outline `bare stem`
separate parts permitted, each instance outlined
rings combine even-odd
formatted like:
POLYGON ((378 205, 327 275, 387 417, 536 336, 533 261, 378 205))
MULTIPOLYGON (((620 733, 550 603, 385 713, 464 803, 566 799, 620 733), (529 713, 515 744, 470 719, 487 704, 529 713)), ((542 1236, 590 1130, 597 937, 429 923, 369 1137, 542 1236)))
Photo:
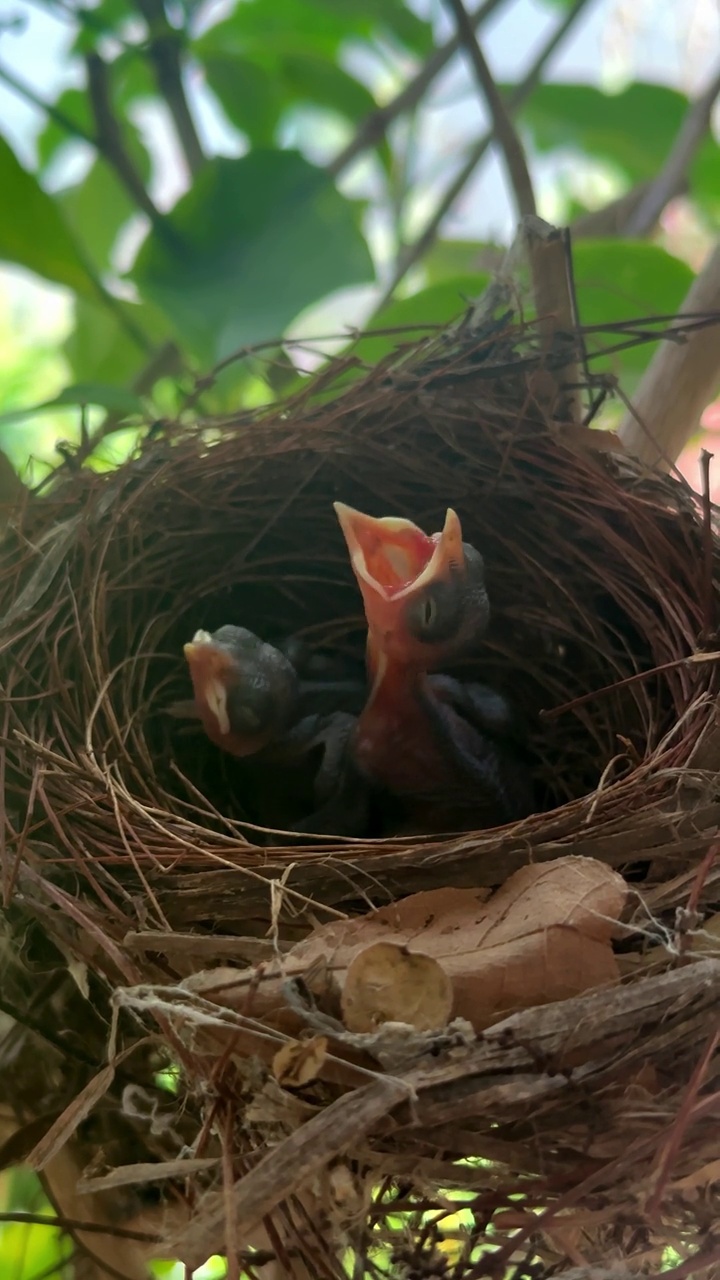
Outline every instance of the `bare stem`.
POLYGON ((687 112, 662 170, 649 186, 638 206, 631 212, 623 231, 627 236, 644 236, 654 227, 663 210, 670 201, 682 192, 686 182, 688 170, 701 144, 707 135, 713 106, 720 92, 720 68, 718 68, 704 92, 692 103, 687 112))
MULTIPOLYGON (((392 278, 378 305, 377 311, 386 305, 407 273, 424 255, 434 242, 444 219, 469 182, 493 141, 493 132, 486 132, 469 151, 465 163, 446 189, 420 235, 402 254, 392 278)), ((527 100, 539 83, 548 62, 591 0, 576 0, 543 47, 524 78, 508 96, 507 111, 512 114, 527 100)))
POLYGON ((69 135, 85 142, 92 146, 97 147, 97 142, 95 138, 64 113, 52 104, 48 103, 38 96, 33 89, 4 66, 0 66, 0 80, 9 88, 25 101, 38 109, 48 118, 52 120, 69 135))
POLYGON ((162 217, 147 192, 144 183, 126 149, 120 127, 112 108, 108 66, 96 51, 85 56, 88 79, 88 94, 95 127, 95 146, 109 160, 136 206, 149 217, 155 227, 162 223, 162 217))
MULTIPOLYGON (((647 464, 666 470, 670 468, 686 444, 698 430, 701 416, 720 384, 720 346, 716 324, 690 333, 683 344, 664 343, 653 358, 618 432, 619 437, 626 449, 647 464)), ((680 314, 715 313, 720 323, 720 241, 693 283, 682 306, 680 314)))
POLYGON ((491 114, 495 139, 502 150, 519 217, 536 214, 536 203, 525 152, 507 109, 490 71, 472 27, 470 20, 461 0, 445 0, 453 14, 457 28, 458 37, 472 64, 479 87, 487 102, 491 114))
POLYGON ((148 53, 153 66, 158 89, 168 105, 190 174, 195 176, 206 160, 188 103, 182 79, 181 36, 168 22, 165 12, 163 0, 138 0, 138 5, 145 19, 149 33, 148 53))
MULTIPOLYGON (((401 115, 415 107, 433 82, 460 48, 460 40, 457 34, 430 55, 417 74, 396 97, 387 104, 368 115, 350 142, 326 168, 331 177, 336 177, 348 167, 360 153, 378 144, 385 135, 391 123, 401 115)), ((485 0, 468 18, 473 28, 481 26, 506 0, 485 0)))

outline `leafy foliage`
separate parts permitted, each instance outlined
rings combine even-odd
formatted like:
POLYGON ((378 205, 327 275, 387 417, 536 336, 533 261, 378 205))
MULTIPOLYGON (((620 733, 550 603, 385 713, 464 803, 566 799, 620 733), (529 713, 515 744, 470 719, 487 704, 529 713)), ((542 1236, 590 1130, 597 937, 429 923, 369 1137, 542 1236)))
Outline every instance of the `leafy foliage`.
MULTIPOLYGON (((423 100, 438 59, 432 24, 406 0, 233 0, 223 7, 193 0, 173 6, 152 0, 101 0, 96 7, 76 7, 68 72, 37 140, 37 172, 29 172, 0 136, 0 257, 66 289, 72 300, 72 327, 63 346, 69 375, 48 394, 46 386, 20 404, 5 397, 5 426, 16 422, 27 439, 64 406, 77 403, 78 388, 91 388, 96 410, 113 416, 149 405, 153 411, 175 411, 191 378, 243 349, 279 339, 320 308, 344 322, 343 307, 326 301, 372 286, 379 297, 389 261, 415 262, 410 294, 401 287, 370 315, 370 329, 406 329, 408 339, 461 313, 467 298, 481 291, 501 250, 497 245, 440 238, 415 259, 407 251, 425 207, 443 198, 438 175, 422 180, 423 100), (429 77, 396 120, 391 97, 424 66, 429 77), (350 168, 332 152, 357 131, 361 165, 350 168), (165 165, 181 176, 168 199, 165 165), (155 123, 161 114, 166 124, 160 151, 155 123)), ((519 122, 535 153, 580 155, 585 168, 608 164, 626 186, 653 179, 663 166, 691 103, 683 94, 662 84, 632 83, 614 95, 587 84, 541 83, 525 96, 519 122)), ((653 243, 599 240, 575 245, 580 316, 592 324, 676 309, 692 276, 689 268, 653 243)), ((292 368, 271 380, 247 360, 203 392, 202 408, 209 412, 272 396, 293 383, 292 368)), ((688 163, 687 185, 696 207, 712 222, 720 211, 720 148, 709 132, 688 163)), ((612 368, 632 385, 651 355, 648 347, 614 356, 612 368)), ((396 336, 376 333, 355 343, 360 361, 373 362, 395 346, 396 336)), ((545 0, 559 18, 571 9, 570 0, 545 0)), ((515 0, 499 0, 500 13, 515 0)))
MULTIPOLYGON (((631 182, 653 179, 662 166, 690 105, 687 97, 674 89, 658 84, 634 82, 618 93, 610 94, 587 84, 545 84, 538 88, 522 111, 522 117, 530 128, 533 140, 540 152, 560 148, 573 149, 585 155, 595 156, 619 168, 631 182)), ((698 199, 716 203, 720 189, 720 147, 708 133, 692 163, 689 178, 693 192, 698 199)))
POLYGON ((239 160, 215 159, 205 166, 190 192, 180 200, 167 224, 172 234, 155 230, 144 243, 132 275, 142 294, 162 310, 192 353, 209 364, 225 358, 237 348, 277 337, 305 306, 337 288, 372 279, 372 260, 356 224, 353 207, 337 193, 327 176, 294 151, 258 150, 239 160))
POLYGON ((92 276, 57 204, 42 188, 35 177, 21 166, 9 145, 0 137, 0 186, 4 194, 0 206, 0 258, 26 267, 48 280, 65 285, 81 296, 95 296, 96 288, 92 276))

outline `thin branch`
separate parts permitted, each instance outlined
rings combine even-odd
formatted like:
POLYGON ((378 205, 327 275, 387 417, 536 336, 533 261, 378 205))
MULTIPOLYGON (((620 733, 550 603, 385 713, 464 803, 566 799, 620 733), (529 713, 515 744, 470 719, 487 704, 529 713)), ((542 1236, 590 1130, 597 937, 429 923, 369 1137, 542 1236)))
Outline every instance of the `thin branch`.
POLYGON ((714 575, 715 543, 713 528, 713 516, 710 471, 710 464, 714 456, 706 449, 702 449, 700 457, 702 509, 703 515, 703 624, 702 635, 706 643, 715 642, 717 637, 716 614, 716 601, 714 575))
POLYGON ((18 1211, 0 1212, 0 1223, 11 1223, 46 1226, 65 1231, 80 1231, 87 1233, 110 1235, 117 1238, 141 1242, 154 1243, 162 1239, 159 1235, 130 1229, 112 1224, 103 1225, 92 1221, 77 1220, 59 1215, 51 1215, 18 1211))
MULTIPOLYGON (((95 54, 88 57, 89 95, 95 118, 96 134, 91 134, 53 105, 40 98, 31 87, 0 65, 0 81, 22 98, 52 120, 70 136, 90 145, 112 166, 136 205, 150 218, 160 234, 168 241, 175 240, 168 225, 151 200, 124 146, 119 127, 112 111, 106 78, 107 66, 95 54), (90 68, 94 58, 102 65, 90 68), (93 84, 95 96, 93 101, 93 84)), ((108 293, 91 266, 83 257, 83 264, 94 283, 102 300, 115 311, 118 321, 135 343, 145 351, 151 351, 152 345, 137 325, 126 317, 117 299, 108 293)))
POLYGON ((162 217, 147 192, 144 183, 126 149, 119 124, 113 112, 111 97, 108 66, 97 52, 90 52, 85 58, 88 80, 88 95, 95 128, 95 146, 109 161, 134 202, 150 219, 154 227, 159 228, 163 222, 162 217))
POLYGON ((519 217, 536 214, 536 203, 530 175, 524 150, 501 95, 496 85, 475 35, 467 13, 461 0, 445 0, 454 17, 459 39, 472 64, 479 87, 487 102, 493 122, 494 138, 502 150, 519 217))
POLYGON ((153 65, 157 85, 169 108, 190 174, 194 177, 205 164, 206 158, 189 107, 182 79, 181 34, 170 25, 166 17, 163 0, 138 0, 138 6, 147 24, 149 35, 148 55, 153 65))
POLYGON ((647 234, 655 225, 663 210, 671 200, 681 193, 685 185, 688 170, 700 146, 707 135, 713 108, 720 91, 720 66, 705 90, 689 107, 666 161, 658 176, 651 184, 640 204, 630 215, 624 229, 627 236, 642 236, 647 234))
MULTIPOLYGON (((162 378, 177 376, 183 368, 180 350, 173 341, 167 341, 153 352, 148 362, 131 383, 131 390, 138 396, 150 395, 156 382, 162 378)), ((76 469, 86 461, 106 438, 122 428, 125 415, 118 411, 109 411, 94 432, 82 435, 78 447, 68 452, 63 461, 56 469, 55 475, 63 465, 76 469)))
MULTIPOLYGON (((400 93, 387 104, 368 115, 350 142, 327 167, 327 171, 334 179, 349 166, 359 154, 379 143, 385 135, 391 123, 401 115, 415 107, 430 86, 459 50, 461 43, 457 33, 445 44, 431 54, 417 74, 400 93)), ((468 17, 473 29, 481 26, 506 0, 486 0, 468 17)))
POLYGON ((94 115, 95 133, 90 134, 58 108, 39 97, 31 87, 19 79, 4 66, 0 66, 0 80, 26 101, 41 111, 69 135, 92 146, 112 165, 136 205, 156 224, 162 222, 162 216, 153 204, 125 148, 119 128, 111 108, 106 65, 95 53, 86 58, 88 74, 90 104, 94 115))
POLYGON ((629 220, 645 198, 652 184, 650 180, 645 180, 599 208, 582 213, 571 222, 570 229, 574 241, 581 238, 601 238, 620 237, 626 235, 629 220))
POLYGON ((95 138, 55 106, 45 101, 36 94, 33 88, 15 76, 15 74, 3 66, 0 66, 0 80, 9 88, 25 101, 36 108, 71 136, 83 141, 96 148, 98 143, 95 138))
MULTIPOLYGON (((465 163, 446 189, 420 235, 402 254, 392 278, 377 306, 376 312, 385 306, 406 274, 424 255, 434 242, 444 219, 469 182, 493 141, 493 134, 489 131, 475 143, 468 153, 465 163)), ((574 4, 559 23, 523 79, 508 96, 506 110, 512 114, 527 100, 539 83, 547 64, 583 12, 593 0, 575 0, 574 4)))
MULTIPOLYGON (((618 430, 618 435, 624 447, 643 462, 663 470, 669 470, 686 444, 699 429, 701 415, 714 396, 720 384, 720 343, 717 327, 712 325, 691 333, 683 344, 663 344, 653 358, 633 399, 632 408, 625 416, 618 430)), ((720 243, 719 241, 702 270, 693 282, 679 314, 697 312, 716 313, 720 323, 720 243)))

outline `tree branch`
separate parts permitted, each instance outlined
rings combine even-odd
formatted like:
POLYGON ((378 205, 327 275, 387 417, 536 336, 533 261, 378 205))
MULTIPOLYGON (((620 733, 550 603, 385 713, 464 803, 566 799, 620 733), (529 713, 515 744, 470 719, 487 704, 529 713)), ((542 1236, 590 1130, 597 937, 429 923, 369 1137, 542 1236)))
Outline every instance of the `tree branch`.
POLYGON ((108 83, 108 67, 97 54, 93 53, 86 56, 89 98, 96 132, 92 135, 56 107, 40 98, 31 87, 20 80, 6 68, 0 65, 0 80, 27 102, 41 111, 69 135, 92 146, 114 169, 133 201, 165 235, 166 231, 165 221, 153 203, 125 147, 119 126, 113 114, 108 83))
MULTIPOLYGON (((368 115, 350 142, 327 167, 327 171, 334 179, 346 169, 358 155, 380 142, 392 122, 402 114, 416 106, 432 83, 459 50, 461 42, 457 33, 428 58, 417 74, 400 93, 387 104, 368 115)), ((486 0, 468 17, 473 29, 482 25, 506 0, 486 0)))
MULTIPOLYGON (((633 401, 633 411, 626 414, 618 431, 619 438, 628 451, 647 464, 668 471, 688 441, 699 429, 701 415, 720 385, 720 341, 716 325, 710 325, 688 335, 684 343, 666 343, 661 346, 646 371, 633 401)), ((720 323, 720 243, 719 241, 702 270, 693 282, 679 314, 716 313, 720 323)))
POLYGON ((153 66, 159 91, 167 103, 191 176, 195 176, 206 160, 189 107, 182 79, 181 36, 168 22, 165 12, 163 0, 136 0, 147 25, 149 34, 148 54, 153 66))
POLYGON ((536 203, 530 175, 524 150, 477 40, 467 13, 461 0, 446 0, 447 7, 451 10, 455 20, 459 40, 472 63, 476 78, 489 107, 493 123, 494 137, 502 150, 519 217, 536 214, 536 203))
POLYGON ((650 185, 644 197, 628 218, 624 231, 627 236, 643 236, 652 230, 666 205, 682 191, 685 184, 688 170, 702 142, 707 135, 713 106, 720 92, 720 68, 718 68, 706 89, 689 107, 663 168, 650 185))
POLYGON ((98 53, 92 52, 85 57, 88 80, 88 95, 95 128, 95 146, 111 164, 137 207, 148 216, 155 227, 159 227, 163 222, 162 216, 152 201, 138 172, 126 149, 120 127, 112 109, 108 66, 98 53))
POLYGON ((31 87, 16 77, 14 73, 0 65, 0 80, 26 102, 40 110, 46 117, 52 120, 69 135, 85 142, 92 146, 97 148, 97 140, 56 107, 40 98, 31 87))
MULTIPOLYGON (((392 278, 376 308, 376 312, 386 305, 407 273, 424 255, 434 242, 443 220, 469 182, 493 141, 493 132, 487 132, 470 149, 463 167, 449 184, 416 241, 402 253, 392 278)), ((527 100, 539 83, 548 62, 591 0, 576 0, 550 37, 523 79, 508 96, 506 110, 512 114, 527 100)))
POLYGON ((580 238, 607 238, 615 236, 620 237, 626 234, 629 220, 646 196, 652 184, 648 179, 637 184, 630 189, 601 207, 582 214, 574 219, 570 227, 574 241, 580 238))

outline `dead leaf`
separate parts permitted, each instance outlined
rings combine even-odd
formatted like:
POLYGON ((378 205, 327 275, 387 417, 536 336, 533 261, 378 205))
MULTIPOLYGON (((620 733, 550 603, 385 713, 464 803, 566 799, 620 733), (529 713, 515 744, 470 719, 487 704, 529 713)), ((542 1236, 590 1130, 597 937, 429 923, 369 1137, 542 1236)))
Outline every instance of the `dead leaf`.
MULTIPOLYGON (((275 962, 243 970, 222 967, 186 979, 184 986, 217 1003, 227 1005, 297 1038, 304 1021, 288 1004, 284 986, 287 979, 300 977, 311 986, 317 1011, 337 1017, 337 987, 341 989, 343 1010, 349 997, 343 990, 355 958, 379 942, 436 962, 450 981, 453 992, 453 1017, 468 1021, 477 1032, 515 1011, 565 999, 618 982, 620 973, 611 943, 626 900, 627 887, 622 877, 603 863, 589 858, 571 856, 517 870, 488 900, 486 889, 445 888, 417 894, 364 916, 335 921, 319 928, 275 962)), ((375 1030, 390 1017, 412 1025, 413 996, 372 1014, 379 1021, 352 1023, 375 1030)), ((225 1033, 237 1038, 241 1032, 235 1027, 225 1033)))
MULTIPOLYGON (((386 942, 401 948, 408 946, 437 961, 451 981, 454 992, 454 1016, 467 1019, 478 1031, 514 1011, 567 998, 617 982, 620 974, 610 941, 626 900, 627 887, 621 875, 595 859, 572 856, 519 869, 487 902, 481 890, 447 888, 420 893, 363 917, 325 925, 291 950, 284 963, 294 972, 324 956, 339 982, 356 957, 375 942, 386 942)), ((399 1019, 408 1019, 405 1009, 399 1019)))
POLYGON ((316 1036, 311 1039, 300 1041, 293 1041, 285 1045, 275 1054, 272 1064, 273 1073, 281 1086, 291 1088, 299 1088, 317 1078, 320 1073, 327 1054, 328 1040, 323 1036, 316 1036))
POLYGON ((408 951, 394 943, 379 942, 361 951, 351 962, 346 973, 341 1000, 343 1019, 349 1031, 360 1033, 373 1033, 380 1024, 389 1022, 404 1023, 420 1031, 440 1030, 450 1019, 453 1002, 452 984, 438 960, 426 954, 408 951))

